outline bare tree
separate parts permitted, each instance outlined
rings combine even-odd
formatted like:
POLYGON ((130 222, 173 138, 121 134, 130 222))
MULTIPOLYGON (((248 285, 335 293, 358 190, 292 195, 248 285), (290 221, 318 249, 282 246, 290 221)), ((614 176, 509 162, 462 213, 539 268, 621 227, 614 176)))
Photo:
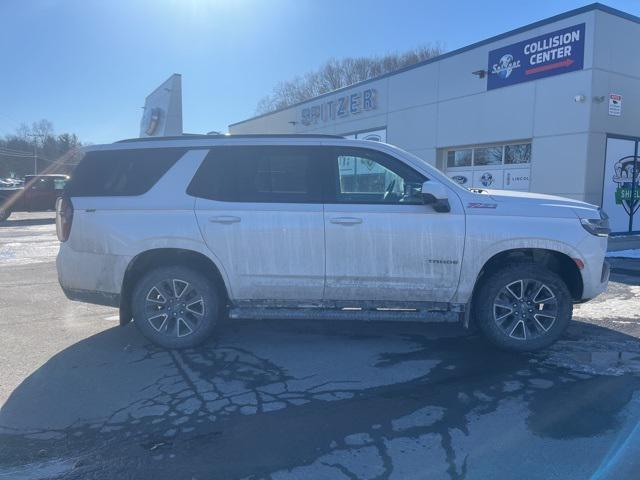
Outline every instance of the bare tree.
POLYGON ((68 133, 56 134, 52 123, 46 119, 42 119, 29 126, 24 123, 17 128, 15 134, 10 134, 0 138, 0 178, 10 176, 22 177, 27 174, 33 173, 33 152, 36 152, 38 167, 38 172, 57 173, 70 173, 80 158, 78 150, 82 145, 76 134, 68 133))
POLYGON ((279 82, 273 89, 271 94, 264 97, 259 101, 256 110, 256 114, 263 114, 301 102, 319 95, 410 66, 442 54, 445 49, 439 44, 429 44, 401 53, 391 53, 383 56, 367 57, 348 57, 340 60, 331 58, 317 70, 305 74, 288 81, 279 82))

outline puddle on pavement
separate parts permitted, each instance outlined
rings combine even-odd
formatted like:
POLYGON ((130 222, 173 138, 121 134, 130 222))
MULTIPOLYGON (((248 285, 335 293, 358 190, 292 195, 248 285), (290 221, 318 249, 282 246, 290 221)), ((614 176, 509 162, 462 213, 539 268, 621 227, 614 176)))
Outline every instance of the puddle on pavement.
POLYGON ((39 463, 34 463, 16 467, 4 468, 0 467, 0 480, 43 480, 59 476, 71 471, 76 463, 77 459, 56 459, 39 463))
POLYGON ((548 366, 552 366, 568 368, 574 371, 594 375, 609 375, 640 374, 640 351, 612 350, 583 350, 554 348, 554 351, 549 352, 541 363, 548 366))
POLYGON ((619 414, 631 400, 634 392, 640 388, 640 378, 629 375, 601 376, 565 383, 550 389, 537 391, 529 401, 530 414, 527 421, 530 430, 537 435, 558 439, 567 439, 581 437, 590 437, 616 429, 622 420, 619 414))

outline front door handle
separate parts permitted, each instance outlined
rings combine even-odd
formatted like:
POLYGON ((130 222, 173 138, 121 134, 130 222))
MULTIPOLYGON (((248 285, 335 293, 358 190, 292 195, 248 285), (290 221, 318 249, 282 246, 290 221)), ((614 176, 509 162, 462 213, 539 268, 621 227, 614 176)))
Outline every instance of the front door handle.
POLYGON ((210 216, 209 221, 213 223, 228 224, 239 223, 241 220, 241 218, 236 216, 226 216, 222 215, 224 216, 217 216, 211 217, 210 216))
POLYGON ((330 223, 348 226, 360 224, 364 221, 360 218, 354 217, 336 217, 330 219, 330 223))

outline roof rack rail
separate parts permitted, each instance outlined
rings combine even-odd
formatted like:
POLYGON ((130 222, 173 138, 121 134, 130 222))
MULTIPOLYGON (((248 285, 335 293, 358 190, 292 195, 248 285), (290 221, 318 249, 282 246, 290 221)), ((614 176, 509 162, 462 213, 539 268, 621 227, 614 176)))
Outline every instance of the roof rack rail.
POLYGON ((152 137, 136 138, 125 139, 114 142, 115 143, 131 143, 149 141, 192 140, 193 139, 197 140, 202 139, 226 139, 249 138, 319 138, 344 139, 344 136, 324 134, 247 134, 229 135, 215 134, 211 135, 205 134, 185 134, 174 136, 152 137))

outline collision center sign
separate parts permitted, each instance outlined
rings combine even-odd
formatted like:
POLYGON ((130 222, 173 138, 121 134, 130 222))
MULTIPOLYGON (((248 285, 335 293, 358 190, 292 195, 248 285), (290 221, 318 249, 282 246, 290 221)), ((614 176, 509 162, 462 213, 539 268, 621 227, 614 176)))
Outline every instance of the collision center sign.
POLYGON ((585 23, 566 28, 498 49, 489 52, 487 89, 489 90, 582 69, 584 60, 584 45, 585 23))

